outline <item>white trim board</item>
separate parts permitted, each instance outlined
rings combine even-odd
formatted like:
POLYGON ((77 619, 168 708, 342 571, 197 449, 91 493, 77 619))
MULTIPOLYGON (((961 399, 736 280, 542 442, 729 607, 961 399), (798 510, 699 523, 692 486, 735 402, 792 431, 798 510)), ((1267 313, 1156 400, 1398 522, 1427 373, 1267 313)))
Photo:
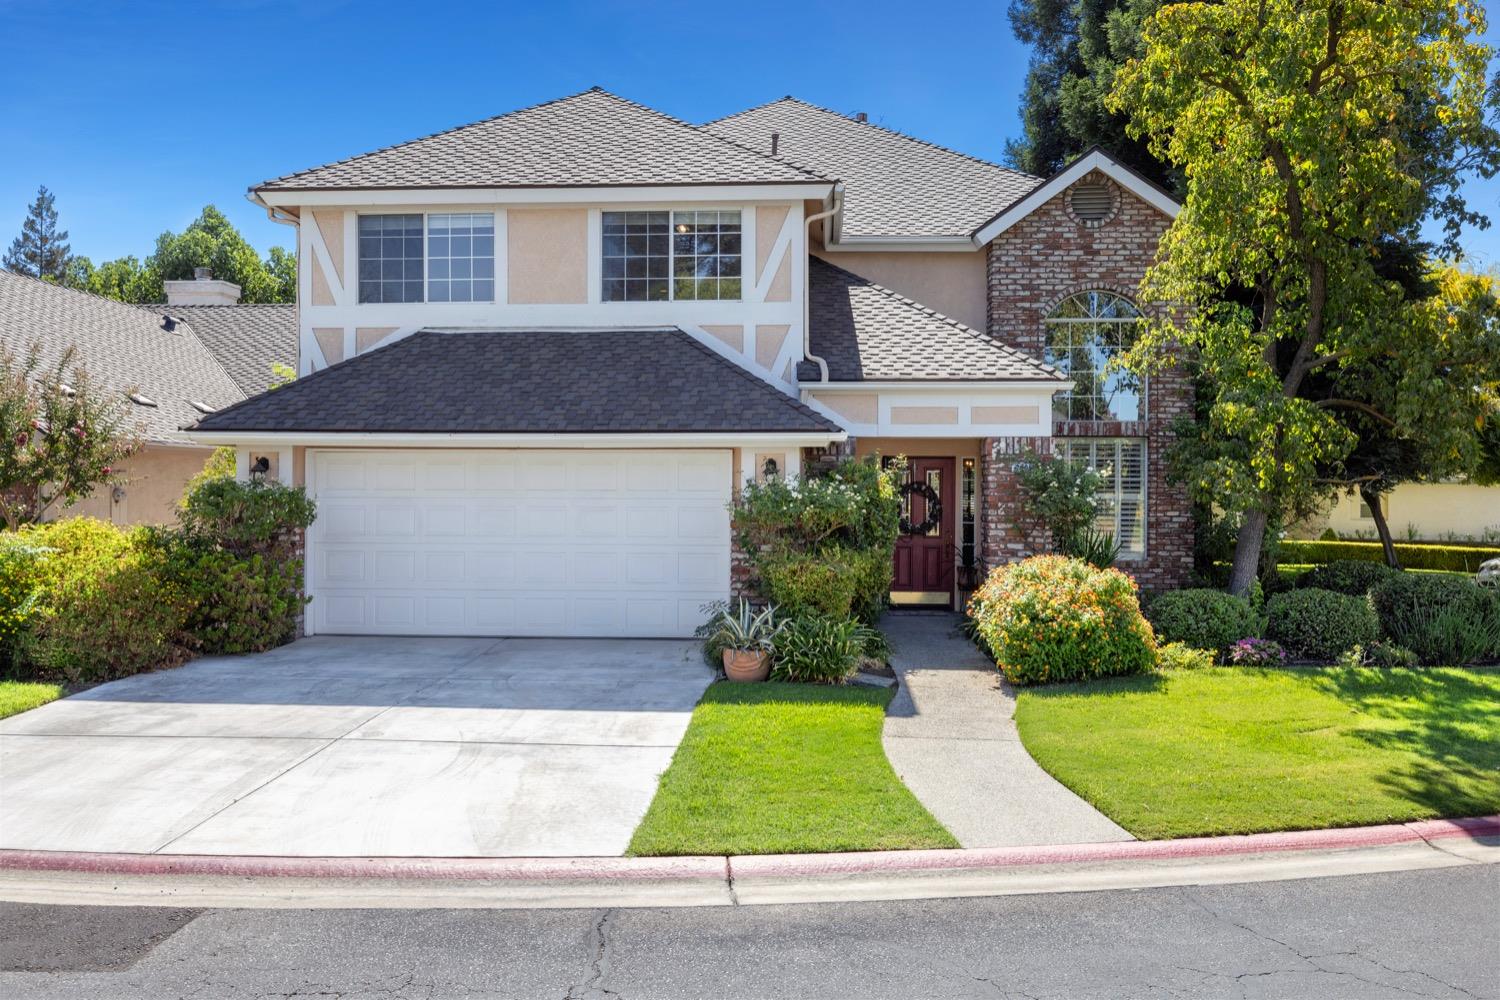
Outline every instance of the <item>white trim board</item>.
POLYGON ((976 247, 983 247, 1088 173, 1098 170, 1137 198, 1175 220, 1181 206, 1174 199, 1098 149, 1084 155, 999 214, 975 233, 971 243, 976 247))

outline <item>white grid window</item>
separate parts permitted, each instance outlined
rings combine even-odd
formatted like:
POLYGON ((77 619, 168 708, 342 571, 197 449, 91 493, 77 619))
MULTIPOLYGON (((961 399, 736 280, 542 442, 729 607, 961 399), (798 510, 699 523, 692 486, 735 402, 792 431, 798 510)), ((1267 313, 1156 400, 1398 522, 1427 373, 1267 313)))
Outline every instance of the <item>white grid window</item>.
POLYGON ((673 213, 673 299, 737 300, 741 298, 741 213, 737 211, 693 211, 673 213))
POLYGON ((1144 441, 1137 439, 1053 439, 1057 456, 1066 461, 1081 463, 1099 474, 1103 481, 1097 497, 1096 530, 1111 533, 1119 546, 1121 559, 1139 559, 1145 556, 1146 487, 1144 475, 1146 450, 1144 441))
POLYGON ((741 215, 740 211, 666 211, 606 212, 602 214, 602 297, 604 301, 735 300, 742 298, 741 269, 741 215))
POLYGON ((1097 290, 1071 295, 1045 321, 1046 338, 1044 360, 1073 378, 1073 390, 1054 394, 1054 417, 1060 420, 1102 420, 1135 421, 1143 418, 1141 382, 1134 374, 1109 365, 1131 344, 1141 313, 1129 300, 1107 291, 1097 290))
POLYGON ((432 302, 488 302, 494 300, 494 216, 491 212, 461 214, 432 214, 427 217, 428 271, 428 300, 432 302))
POLYGON ((359 258, 358 299, 359 303, 388 303, 421 302, 423 271, 422 230, 423 219, 420 214, 360 215, 359 220, 359 258))

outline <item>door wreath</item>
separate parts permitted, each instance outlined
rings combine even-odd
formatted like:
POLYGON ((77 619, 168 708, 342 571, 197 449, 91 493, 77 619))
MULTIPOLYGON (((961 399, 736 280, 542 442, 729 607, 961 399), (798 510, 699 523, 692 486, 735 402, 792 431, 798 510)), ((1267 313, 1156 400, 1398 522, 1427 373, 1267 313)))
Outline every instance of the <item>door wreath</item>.
POLYGON ((901 490, 903 497, 921 496, 925 500, 926 519, 919 523, 912 523, 907 515, 903 515, 900 520, 900 530, 907 535, 924 535, 933 530, 940 528, 942 517, 942 504, 937 490, 924 481, 916 481, 903 484, 901 490))

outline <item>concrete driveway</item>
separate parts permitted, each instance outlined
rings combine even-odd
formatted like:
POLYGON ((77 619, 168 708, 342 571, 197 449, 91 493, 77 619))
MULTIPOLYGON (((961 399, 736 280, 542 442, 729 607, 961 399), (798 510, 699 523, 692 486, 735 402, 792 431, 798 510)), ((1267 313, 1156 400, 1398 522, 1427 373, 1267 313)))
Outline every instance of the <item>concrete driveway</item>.
POLYGON ((132 676, 0 722, 0 848, 101 852, 341 856, 597 856, 623 853, 711 675, 693 642, 634 640, 444 639, 316 637, 260 655, 202 659, 176 670, 132 676))

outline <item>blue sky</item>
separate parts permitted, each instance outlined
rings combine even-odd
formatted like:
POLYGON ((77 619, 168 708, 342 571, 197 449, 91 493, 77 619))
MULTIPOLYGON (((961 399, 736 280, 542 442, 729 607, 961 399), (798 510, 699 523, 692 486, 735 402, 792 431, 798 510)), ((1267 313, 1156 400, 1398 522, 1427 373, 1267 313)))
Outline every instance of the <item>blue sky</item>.
MULTIPOLYGON (((1020 131, 1016 108, 1028 53, 1010 34, 1003 3, 820 2, 732 4, 723 16, 704 16, 711 4, 666 2, 445 3, 245 0, 199 3, 0 0, 0 246, 9 244, 39 183, 53 189, 74 250, 99 261, 129 253, 146 256, 160 231, 182 229, 205 204, 215 203, 257 247, 292 243, 290 230, 271 223, 243 197, 251 183, 599 85, 692 122, 722 116, 790 93, 984 158, 1000 160, 1006 139, 1020 131), (754 10, 754 24, 737 13, 754 10)), ((1496 216, 1496 226, 1463 241, 1479 267, 1500 263, 1500 181, 1472 185, 1467 197, 1496 216)))

